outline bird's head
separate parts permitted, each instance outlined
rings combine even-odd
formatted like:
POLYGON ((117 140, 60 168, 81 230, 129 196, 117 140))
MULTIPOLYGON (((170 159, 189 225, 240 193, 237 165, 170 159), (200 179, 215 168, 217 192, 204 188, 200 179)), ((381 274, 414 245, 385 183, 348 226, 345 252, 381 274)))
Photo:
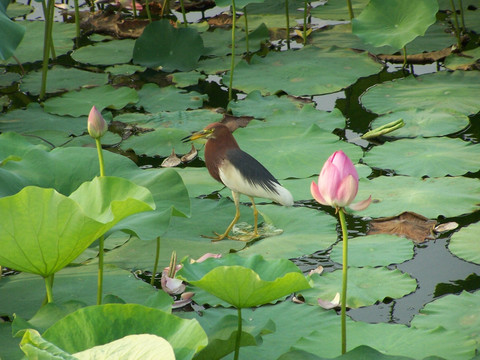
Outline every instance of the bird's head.
POLYGON ((194 141, 192 140, 203 139, 214 139, 216 138, 225 131, 230 134, 230 132, 228 128, 223 124, 217 122, 215 123, 210 124, 202 130, 194 133, 182 139, 183 142, 194 141))

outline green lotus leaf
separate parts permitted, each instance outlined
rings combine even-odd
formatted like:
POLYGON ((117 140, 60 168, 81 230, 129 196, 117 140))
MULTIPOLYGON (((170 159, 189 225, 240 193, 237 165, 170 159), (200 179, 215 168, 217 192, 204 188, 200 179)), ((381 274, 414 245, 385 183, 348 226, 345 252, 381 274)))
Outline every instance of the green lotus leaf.
POLYGON ((28 329, 24 335, 20 344, 20 347, 27 357, 27 358, 52 359, 73 360, 77 359, 77 358, 64 351, 60 348, 42 338, 38 331, 32 329, 28 329))
MULTIPOLYGON (((340 21, 345 20, 350 20, 349 13, 346 1, 331 0, 318 6, 314 7, 311 11, 312 16, 322 19, 329 20, 336 20, 340 21)), ((365 7, 368 4, 369 0, 355 0, 351 2, 354 14, 354 16, 358 16, 365 7)))
POLYGON ((24 36, 25 32, 25 28, 21 25, 10 20, 9 16, 6 14, 7 8, 10 2, 9 0, 2 0, 0 3, 0 36, 3 40, 0 44, 0 60, 6 60, 11 57, 22 40, 24 36))
POLYGON ((453 70, 460 69, 467 66, 471 66, 478 62, 480 58, 480 48, 475 48, 475 49, 464 51, 460 54, 453 53, 445 58, 445 66, 449 69, 453 70))
POLYGON ((53 114, 62 115, 68 115, 76 117, 89 114, 92 106, 96 106, 97 110, 101 111, 106 108, 117 109, 121 109, 129 104, 134 104, 138 102, 138 96, 136 90, 126 87, 121 87, 116 89, 110 85, 105 85, 99 87, 88 89, 82 89, 79 91, 68 92, 58 97, 53 97, 46 100, 44 104, 45 111, 53 114))
POLYGON ((410 109, 406 110, 395 111, 377 118, 370 124, 372 129, 382 126, 399 119, 403 119, 405 125, 386 136, 394 137, 415 137, 420 136, 425 137, 446 135, 461 131, 469 125, 469 120, 467 116, 450 110, 437 111, 436 109, 410 109))
POLYGON ((366 209, 358 212, 363 216, 379 217, 394 216, 406 211, 416 212, 428 218, 435 218, 441 215, 448 217, 453 217, 479 210, 480 180, 462 177, 429 178, 424 179, 401 176, 388 177, 382 176, 371 180, 360 180, 359 190, 356 199, 365 199, 372 194, 372 204, 366 209))
POLYGON ((183 88, 195 85, 197 85, 200 80, 205 80, 206 76, 196 71, 192 71, 188 72, 177 72, 173 74, 172 75, 172 80, 176 85, 177 86, 183 88))
POLYGON ((11 3, 8 5, 6 14, 10 19, 14 19, 14 18, 26 16, 34 11, 34 7, 29 5, 19 3, 15 2, 16 3, 11 3))
MULTIPOLYGON (((356 308, 371 305, 386 298, 400 298, 416 290, 417 284, 415 279, 397 269, 391 270, 384 267, 376 268, 366 267, 362 268, 350 267, 348 273, 347 307, 356 308)), ((318 305, 318 299, 329 301, 333 300, 337 293, 341 293, 342 275, 342 271, 337 270, 332 272, 325 273, 320 276, 315 274, 311 276, 313 283, 313 287, 300 292, 308 304, 318 305)))
POLYGON ((43 334, 44 339, 54 344, 67 352, 75 353, 122 338, 129 335, 140 334, 152 334, 165 338, 174 349, 176 359, 191 359, 193 355, 207 345, 207 336, 196 320, 185 320, 163 311, 136 304, 106 304, 108 305, 92 306, 80 309, 58 321, 43 334))
POLYGON ((94 241, 122 219, 134 213, 151 210, 154 205, 149 191, 121 178, 104 177, 95 179, 89 183, 85 183, 69 197, 60 194, 53 189, 46 189, 30 186, 23 188, 18 194, 0 199, 1 227, 0 244, 0 264, 18 270, 36 274, 46 277, 58 271, 70 263, 94 241))
MULTIPOLYGON (((392 264, 401 263, 412 258, 414 254, 413 249, 413 244, 411 240, 392 235, 381 234, 377 235, 361 236, 349 239, 348 250, 348 265, 360 267, 367 266, 386 266, 392 264)), ((342 251, 343 243, 339 242, 333 246, 330 256, 333 261, 342 264, 343 260, 342 251)))
POLYGON ((480 337, 480 314, 478 311, 478 304, 480 300, 480 292, 478 291, 471 293, 463 291, 458 295, 448 295, 429 303, 421 310, 419 314, 415 316, 411 323, 412 327, 420 329, 430 329, 438 327, 461 334, 465 338, 478 344, 480 337))
POLYGON ((105 42, 96 43, 91 45, 81 47, 74 51, 71 55, 74 60, 84 64, 103 65, 122 64, 129 63, 132 57, 135 41, 131 39, 127 39, 123 40, 116 40, 105 42))
MULTIPOLYGON (((19 24, 26 29, 22 40, 16 49, 14 54, 22 64, 35 62, 43 60, 43 50, 45 23, 44 21, 23 21, 23 22, 15 23, 15 25, 19 24)), ((54 22, 53 25, 52 35, 55 46, 55 52, 57 57, 66 53, 72 49, 74 43, 72 39, 76 36, 75 24, 62 22, 54 22)), ((17 64, 13 58, 9 58, 7 61, 8 64, 17 64)), ((6 39, 10 37, 2 37, 2 39, 6 39)))
POLYGON ((480 145, 464 141, 460 139, 442 138, 417 138, 413 139, 403 139, 387 143, 372 149, 365 155, 364 160, 369 166, 376 168, 394 170, 397 174, 408 175, 418 177, 426 176, 433 177, 439 177, 447 175, 455 176, 478 171, 478 159, 480 155, 480 145))
POLYGON ((159 129, 138 135, 131 136, 122 142, 120 147, 124 150, 133 150, 138 155, 157 156, 166 157, 170 155, 173 148, 177 154, 185 154, 189 152, 191 148, 191 144, 181 142, 181 139, 190 134, 190 133, 180 129, 174 128, 159 128, 159 129))
MULTIPOLYGON (((284 91, 295 96, 333 93, 349 86, 359 78, 377 73, 382 69, 382 65, 372 60, 367 53, 356 53, 350 50, 336 48, 320 49, 312 46, 308 46, 300 50, 289 52, 272 52, 264 57, 253 56, 249 64, 243 60, 235 68, 234 88, 247 92, 258 90, 264 95, 274 94, 280 91, 284 91), (354 68, 351 63, 355 63, 354 68)), ((229 73, 223 77, 223 83, 228 83, 229 73)))
MULTIPOLYGON (((241 9, 249 4, 256 3, 262 3, 266 0, 236 0, 235 2, 235 6, 239 9, 241 9)), ((215 0, 216 5, 220 7, 226 7, 231 6, 231 0, 215 0)))
POLYGON ((149 83, 143 86, 141 90, 138 91, 139 101, 137 105, 138 107, 142 107, 147 111, 151 113, 157 113, 163 111, 177 111, 191 109, 196 109, 202 106, 204 100, 208 99, 208 95, 203 95, 195 91, 189 92, 170 86, 160 88, 157 84, 149 83))
POLYGON ((177 273, 177 277, 207 291, 237 308, 243 308, 256 306, 264 304, 296 291, 311 287, 299 269, 290 260, 282 259, 267 261, 261 255, 256 255, 246 258, 241 257, 235 254, 230 254, 225 257, 218 259, 208 259, 202 263, 184 264, 183 268, 177 273))
POLYGON ((397 49, 400 49, 417 37, 423 35, 429 26, 435 23, 438 9, 438 4, 437 0, 423 0, 412 2, 407 2, 400 0, 392 0, 388 1, 378 0, 370 0, 369 4, 365 8, 360 15, 353 19, 352 26, 353 33, 359 37, 365 42, 377 46, 389 45, 397 49))
MULTIPOLYGON (((91 87, 105 85, 108 81, 108 75, 104 73, 98 73, 76 69, 77 68, 68 68, 57 65, 48 70, 46 93, 51 93, 75 90, 84 87, 91 87)), ((27 92, 33 95, 38 95, 40 92, 42 73, 41 71, 35 71, 27 74, 22 80, 20 87, 21 91, 27 92)))
POLYGON ((480 227, 480 223, 476 223, 463 228, 459 231, 453 234, 451 238, 450 242, 448 246, 450 251, 456 256, 467 261, 475 263, 480 264, 480 243, 477 235, 480 227))
MULTIPOLYGON (((273 0, 265 0, 261 1, 255 0, 256 1, 247 0, 237 0, 235 3, 238 1, 242 4, 249 3, 248 11, 249 15, 252 14, 261 14, 265 16, 276 14, 285 16, 285 2, 281 1, 273 0)), ((288 3, 290 13, 295 13, 298 8, 303 8, 304 4, 304 0, 289 0, 288 3)), ((224 3, 228 0, 220 0, 224 3)))
POLYGON ((175 70, 184 71, 189 71, 196 68, 200 57, 205 51, 202 39, 197 31, 192 28, 175 28, 169 24, 169 20, 161 19, 161 20, 153 22, 146 26, 141 36, 136 40, 133 52, 133 63, 149 67, 161 67, 162 70, 171 72, 175 70))
POLYGON ((175 360, 175 355, 172 346, 163 338, 155 335, 145 334, 141 334, 137 335, 128 335, 122 338, 103 345, 96 346, 90 349, 74 354, 79 360, 102 360, 106 358, 114 358, 120 360, 128 360, 137 357, 147 360, 152 360, 160 358, 166 360, 175 360))
POLYGON ((392 111, 410 109, 414 108, 423 110, 430 109, 434 109, 437 111, 452 111, 468 115, 475 114, 480 111, 480 106, 477 100, 477 95, 480 91, 480 74, 474 71, 467 72, 463 71, 457 71, 453 72, 440 72, 414 77, 401 78, 393 81, 379 84, 372 87, 362 95, 361 100, 362 105, 369 110, 378 114, 384 114, 392 111))
POLYGON ((124 75, 128 76, 133 74, 137 72, 143 72, 147 69, 144 67, 136 65, 124 64, 119 64, 121 65, 117 65, 106 67, 105 72, 109 73, 114 76, 120 75, 124 75))

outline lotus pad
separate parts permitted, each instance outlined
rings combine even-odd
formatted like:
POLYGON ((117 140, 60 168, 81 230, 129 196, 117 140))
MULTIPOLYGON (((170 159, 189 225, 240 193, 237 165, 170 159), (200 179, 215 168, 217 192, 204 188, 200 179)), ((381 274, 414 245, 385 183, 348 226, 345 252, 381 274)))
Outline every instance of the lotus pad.
POLYGON ((388 143, 374 148, 367 153, 363 160, 370 166, 377 168, 394 170, 397 174, 408 175, 419 177, 425 176, 434 177, 463 175, 468 172, 476 172, 479 168, 478 159, 480 156, 480 145, 464 141, 460 139, 442 138, 418 138, 414 139, 403 139, 388 143))
POLYGON ((172 86, 160 88, 155 84, 150 83, 144 85, 138 93, 140 99, 137 105, 143 107, 147 112, 154 113, 162 111, 177 111, 191 109, 196 109, 202 106, 203 100, 207 98, 207 95, 203 95, 194 91, 192 92, 188 92, 176 88, 172 86))
MULTIPOLYGON (((417 284, 416 280, 398 270, 389 270, 385 267, 377 268, 372 268, 368 267, 362 268, 350 267, 348 273, 348 281, 347 306, 353 308, 370 305, 387 297, 394 298, 400 298, 416 290, 417 284)), ((312 289, 301 291, 302 295, 309 304, 316 305, 319 298, 323 300, 331 301, 335 297, 336 293, 341 293, 342 279, 342 270, 332 271, 321 276, 315 274, 311 277, 315 284, 312 289)))
POLYGON ((132 58, 133 49, 135 41, 131 39, 124 40, 117 40, 106 42, 102 42, 82 47, 74 51, 71 56, 75 60, 81 63, 97 65, 108 65, 129 63, 132 58))
POLYGON ((480 264, 480 239, 478 235, 480 230, 480 224, 476 223, 468 226, 453 234, 450 241, 449 246, 450 251, 455 255, 464 260, 480 264))
POLYGON ((480 107, 477 94, 480 93, 480 73, 473 71, 468 72, 460 71, 453 72, 440 72, 424 75, 417 77, 409 77, 376 85, 369 89, 361 98, 362 105, 369 110, 378 114, 384 114, 396 110, 402 110, 414 108, 423 110, 430 109, 452 111, 468 115, 475 114, 480 111, 480 107))
MULTIPOLYGON (((304 95, 325 94, 335 92, 347 87, 356 81, 359 77, 363 77, 377 73, 382 69, 382 65, 372 60, 367 53, 358 54, 352 51, 335 48, 327 50, 309 46, 297 51, 269 53, 265 58, 252 57, 250 64, 243 61, 236 66, 233 87, 248 93, 254 90, 260 90, 262 94, 267 95, 276 93, 280 91, 284 91, 291 95, 304 95)), ((223 83, 228 83, 229 73, 223 79, 223 83)))

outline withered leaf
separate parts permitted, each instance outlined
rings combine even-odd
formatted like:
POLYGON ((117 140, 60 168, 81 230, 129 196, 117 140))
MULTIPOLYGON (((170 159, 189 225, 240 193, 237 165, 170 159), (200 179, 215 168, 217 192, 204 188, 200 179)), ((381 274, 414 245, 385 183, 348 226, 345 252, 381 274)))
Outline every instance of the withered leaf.
POLYGON ((369 235, 378 234, 390 234, 399 236, 403 236, 412 240, 416 243, 421 243, 429 239, 435 239, 433 232, 438 221, 429 219, 419 214, 412 212, 404 212, 399 215, 392 217, 388 217, 375 219, 370 222, 370 228, 367 234, 369 235))

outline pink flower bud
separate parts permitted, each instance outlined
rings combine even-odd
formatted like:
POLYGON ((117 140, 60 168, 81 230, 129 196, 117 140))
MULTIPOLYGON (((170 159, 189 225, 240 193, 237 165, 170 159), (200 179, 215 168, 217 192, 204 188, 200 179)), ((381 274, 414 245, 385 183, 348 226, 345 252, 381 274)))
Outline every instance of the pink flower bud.
POLYGON ((92 138, 97 139, 101 138, 107 131, 108 127, 106 122, 99 111, 97 110, 95 106, 93 106, 89 114, 88 119, 88 124, 87 128, 89 133, 92 138))
POLYGON ((359 181, 358 174, 352 162, 344 152, 340 150, 332 154, 325 163, 320 173, 318 181, 318 185, 313 181, 311 185, 311 193, 315 200, 321 204, 331 206, 335 208, 342 208, 348 206, 355 210, 362 210, 369 206, 371 201, 371 197, 361 202, 351 205, 357 194, 359 181))

